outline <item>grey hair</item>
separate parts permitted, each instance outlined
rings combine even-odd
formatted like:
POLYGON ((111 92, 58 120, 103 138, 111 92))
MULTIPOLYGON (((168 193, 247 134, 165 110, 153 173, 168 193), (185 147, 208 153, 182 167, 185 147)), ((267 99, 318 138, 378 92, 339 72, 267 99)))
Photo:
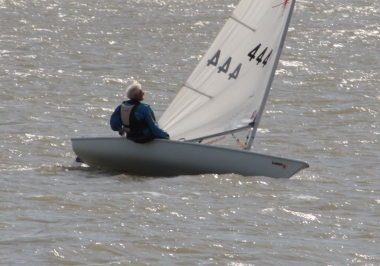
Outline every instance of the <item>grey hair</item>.
POLYGON ((133 99, 137 93, 141 90, 142 90, 141 84, 136 81, 132 81, 132 84, 128 86, 127 90, 126 91, 126 96, 131 99, 133 99))

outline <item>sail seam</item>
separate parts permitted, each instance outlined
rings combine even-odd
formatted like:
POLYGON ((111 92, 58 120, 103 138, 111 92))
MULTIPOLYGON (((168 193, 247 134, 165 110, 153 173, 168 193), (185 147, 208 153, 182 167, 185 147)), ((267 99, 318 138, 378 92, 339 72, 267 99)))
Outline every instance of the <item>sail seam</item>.
POLYGON ((198 93, 202 95, 211 99, 212 99, 212 97, 199 91, 200 90, 196 90, 196 89, 192 87, 187 84, 184 84, 183 86, 188 88, 189 89, 193 90, 193 91, 198 93))
POLYGON ((256 29, 253 28, 239 20, 232 15, 229 17, 234 20, 247 28, 253 31, 254 32, 256 32, 256 29))

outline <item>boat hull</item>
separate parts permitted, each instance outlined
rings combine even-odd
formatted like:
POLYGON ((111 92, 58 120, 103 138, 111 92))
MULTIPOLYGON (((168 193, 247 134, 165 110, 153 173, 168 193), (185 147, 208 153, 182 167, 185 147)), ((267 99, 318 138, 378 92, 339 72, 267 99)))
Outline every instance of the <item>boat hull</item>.
POLYGON ((85 137, 81 138, 72 138, 73 149, 77 156, 86 164, 92 167, 100 166, 124 171, 131 174, 147 176, 171 176, 188 175, 211 174, 224 174, 233 173, 245 176, 266 176, 276 178, 289 178, 299 171, 310 166, 306 162, 274 156, 256 153, 249 151, 232 149, 223 147, 178 141, 157 139, 148 143, 142 144, 135 143, 124 138, 116 137, 85 137))

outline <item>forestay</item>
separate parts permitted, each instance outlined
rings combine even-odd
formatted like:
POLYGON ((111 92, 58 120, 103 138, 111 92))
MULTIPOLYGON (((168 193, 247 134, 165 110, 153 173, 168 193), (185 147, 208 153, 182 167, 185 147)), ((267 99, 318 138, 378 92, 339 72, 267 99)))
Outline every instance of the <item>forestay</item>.
POLYGON ((232 131, 252 126, 255 119, 254 134, 261 117, 279 59, 294 6, 295 0, 242 0, 238 5, 213 43, 171 104, 158 122, 170 135, 172 139, 184 138, 189 140, 220 133, 232 131))

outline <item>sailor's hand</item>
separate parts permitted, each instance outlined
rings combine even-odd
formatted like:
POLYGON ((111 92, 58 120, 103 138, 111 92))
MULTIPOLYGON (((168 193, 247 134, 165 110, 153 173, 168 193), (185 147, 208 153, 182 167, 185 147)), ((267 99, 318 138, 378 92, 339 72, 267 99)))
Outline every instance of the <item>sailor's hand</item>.
POLYGON ((123 125, 120 129, 119 127, 119 134, 120 136, 124 136, 125 134, 124 127, 123 125))

